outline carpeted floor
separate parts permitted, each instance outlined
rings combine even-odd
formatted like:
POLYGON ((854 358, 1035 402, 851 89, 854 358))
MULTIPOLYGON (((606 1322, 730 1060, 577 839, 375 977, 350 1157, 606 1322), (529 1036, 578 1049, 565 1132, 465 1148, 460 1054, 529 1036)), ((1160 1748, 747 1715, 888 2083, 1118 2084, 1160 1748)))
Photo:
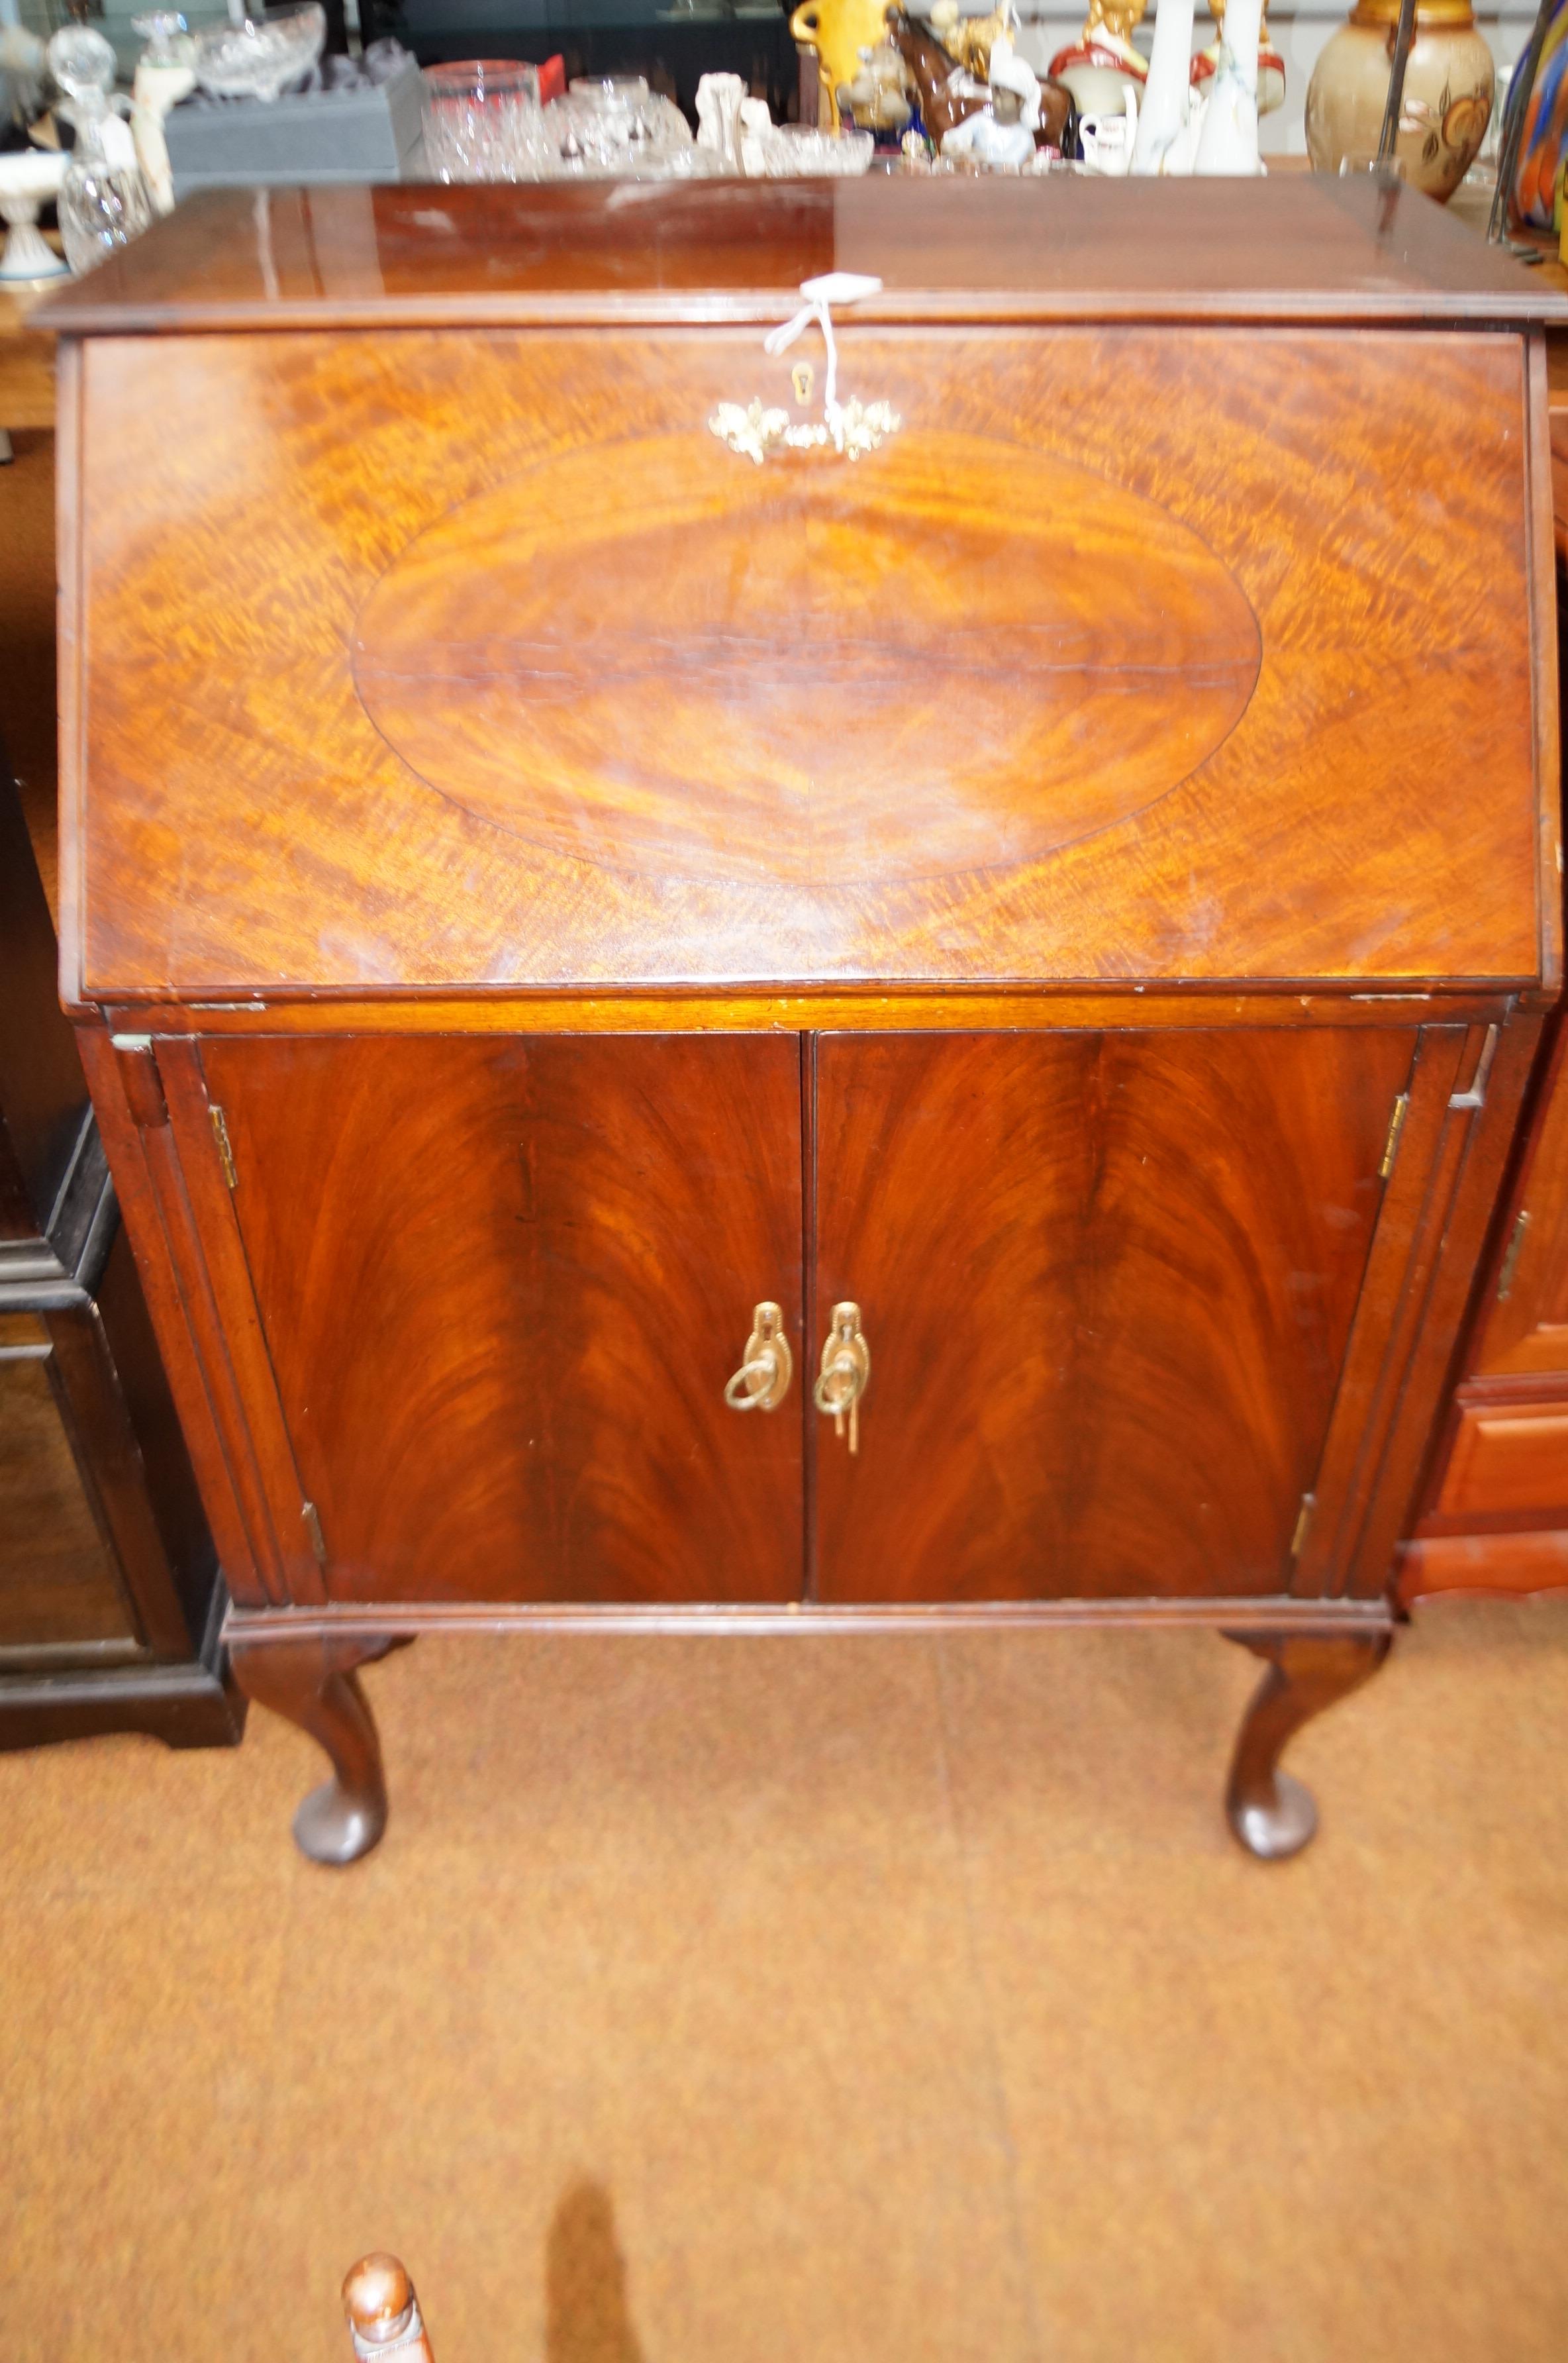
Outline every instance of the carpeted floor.
POLYGON ((239 1752, 181 1758, 135 1739, 0 1758, 4 2342, 8 2357, 347 2363, 337 2281, 367 2246, 400 2249, 422 2288, 440 2363, 1559 2363, 1568 2347, 1568 1603, 1427 1610, 1377 1681, 1306 1734, 1294 1754, 1324 1811, 1317 1847, 1291 1866, 1254 1866, 1225 1834, 1218 1796, 1253 1661, 1200 1633, 764 1640, 428 1639, 370 1672, 392 1777, 393 1821, 379 1855, 337 1875, 295 1857, 287 1821, 315 1765, 309 1743, 259 1710, 239 1752))

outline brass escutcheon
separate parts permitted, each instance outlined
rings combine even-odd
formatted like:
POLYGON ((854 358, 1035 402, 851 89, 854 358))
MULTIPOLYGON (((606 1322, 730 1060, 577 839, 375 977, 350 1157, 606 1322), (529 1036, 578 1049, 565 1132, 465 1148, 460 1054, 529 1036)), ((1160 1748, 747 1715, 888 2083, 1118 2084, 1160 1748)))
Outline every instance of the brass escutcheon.
POLYGON ((868 1385, 870 1360, 868 1347, 860 1327, 861 1314, 857 1304, 847 1301, 834 1305, 829 1334, 823 1348, 820 1374, 813 1389, 813 1399, 818 1411, 834 1418, 837 1435, 845 1436, 846 1416, 849 1453, 857 1454, 859 1402, 868 1385))
POLYGON ((730 1407, 742 1412, 756 1408, 770 1412, 785 1400, 790 1383, 793 1365, 782 1310, 778 1304, 767 1300, 755 1307, 753 1329, 746 1342, 742 1367, 731 1376, 724 1388, 724 1400, 730 1407))

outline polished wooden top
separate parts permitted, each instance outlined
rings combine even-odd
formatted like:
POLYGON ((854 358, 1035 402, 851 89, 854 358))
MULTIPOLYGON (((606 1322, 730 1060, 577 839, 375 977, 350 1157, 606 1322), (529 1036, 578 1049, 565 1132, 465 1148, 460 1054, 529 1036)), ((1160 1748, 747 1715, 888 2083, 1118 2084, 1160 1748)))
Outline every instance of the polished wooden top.
POLYGON ((436 187, 411 185, 204 193, 49 303, 39 320, 67 334, 304 327, 609 320, 667 323, 774 317, 803 280, 834 270, 878 276, 884 290, 858 317, 1043 320, 1546 320, 1568 325, 1568 297, 1449 220, 1441 209, 1409 189, 1309 176, 1146 183, 1079 176, 927 180, 877 175, 848 182, 436 187))
POLYGON ((713 430, 725 405, 812 403, 824 358, 818 330, 770 356, 756 327, 344 332, 95 338, 70 358, 62 580, 62 929, 69 992, 96 1001, 547 991, 1309 983, 1384 993, 1427 980, 1529 986, 1554 977, 1560 884, 1543 441, 1519 336, 1453 328, 1131 325, 905 328, 848 322, 838 338, 840 389, 899 422, 857 462, 822 447, 753 462, 713 430))

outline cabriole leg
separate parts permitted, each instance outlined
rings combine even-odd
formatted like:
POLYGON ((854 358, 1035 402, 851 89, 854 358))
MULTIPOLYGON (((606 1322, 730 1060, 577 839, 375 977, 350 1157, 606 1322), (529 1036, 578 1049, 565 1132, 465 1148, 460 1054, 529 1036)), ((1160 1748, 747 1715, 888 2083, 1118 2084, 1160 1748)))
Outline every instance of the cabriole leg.
POLYGON ((378 1735, 354 1668, 384 1655, 393 1644, 379 1636, 288 1636, 251 1639, 231 1633, 228 1648, 237 1680, 251 1699, 289 1719, 317 1741, 331 1760, 333 1778, 305 1797, 293 1825, 297 1844, 308 1858, 324 1865, 345 1866, 369 1852, 381 1837, 387 1819, 387 1800, 378 1735))
POLYGON ((1253 1855, 1267 1861, 1289 1858, 1307 1845, 1317 1827, 1317 1808, 1308 1789, 1278 1766, 1283 1749, 1303 1724, 1368 1681, 1387 1654, 1392 1636, 1384 1632, 1366 1635, 1230 1634, 1226 1636, 1268 1661, 1268 1670, 1243 1719, 1231 1768, 1226 1801, 1228 1819, 1238 1839, 1253 1855))

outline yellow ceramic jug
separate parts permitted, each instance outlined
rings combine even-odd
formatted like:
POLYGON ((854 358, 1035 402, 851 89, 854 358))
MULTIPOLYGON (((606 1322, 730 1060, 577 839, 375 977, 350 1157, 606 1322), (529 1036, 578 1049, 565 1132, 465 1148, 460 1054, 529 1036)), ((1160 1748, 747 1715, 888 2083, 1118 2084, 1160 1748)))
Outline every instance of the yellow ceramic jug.
POLYGON ((878 46, 886 37, 885 11, 889 0, 803 0, 790 17, 790 33, 797 43, 815 50, 819 66, 819 123, 825 128, 838 126, 837 87, 853 80, 858 71, 860 49, 878 46))

